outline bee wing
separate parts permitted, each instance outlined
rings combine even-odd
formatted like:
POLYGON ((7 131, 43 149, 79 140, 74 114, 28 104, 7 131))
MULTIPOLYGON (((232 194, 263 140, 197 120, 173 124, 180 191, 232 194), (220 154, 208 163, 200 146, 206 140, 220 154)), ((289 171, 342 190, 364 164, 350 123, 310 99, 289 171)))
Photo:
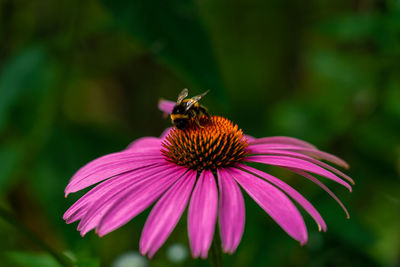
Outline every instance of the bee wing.
POLYGON ((187 102, 185 110, 188 111, 191 107, 205 96, 210 90, 207 90, 207 91, 199 95, 192 97, 194 98, 189 99, 189 101, 187 102))
POLYGON ((188 96, 188 90, 186 87, 185 90, 184 88, 178 96, 176 104, 180 104, 182 101, 183 100, 188 96))

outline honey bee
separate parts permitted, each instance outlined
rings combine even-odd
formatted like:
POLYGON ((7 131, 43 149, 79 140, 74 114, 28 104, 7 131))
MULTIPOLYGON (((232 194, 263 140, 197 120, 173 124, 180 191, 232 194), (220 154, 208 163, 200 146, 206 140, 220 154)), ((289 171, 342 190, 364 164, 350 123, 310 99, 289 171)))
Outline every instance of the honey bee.
POLYGON ((200 127, 203 128, 200 123, 199 119, 204 115, 209 119, 212 117, 207 113, 207 109, 203 106, 198 103, 199 100, 207 94, 209 90, 199 95, 186 99, 188 95, 188 89, 184 88, 178 96, 177 101, 170 115, 172 124, 179 129, 184 129, 188 124, 190 119, 193 119, 196 124, 200 127))

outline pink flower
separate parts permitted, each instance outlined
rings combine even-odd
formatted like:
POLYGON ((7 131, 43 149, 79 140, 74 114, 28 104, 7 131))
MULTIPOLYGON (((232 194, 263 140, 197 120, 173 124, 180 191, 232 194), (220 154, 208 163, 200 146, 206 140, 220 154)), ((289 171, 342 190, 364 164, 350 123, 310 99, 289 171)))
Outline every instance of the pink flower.
MULTIPOLYGON (((237 125, 222 117, 212 116, 212 120, 203 122, 201 129, 193 123, 183 131, 173 128, 167 129, 160 138, 146 137, 136 140, 123 151, 106 155, 94 160, 83 167, 72 177, 65 191, 66 195, 97 184, 66 211, 64 218, 68 224, 80 220, 78 228, 82 236, 93 229, 101 236, 109 233, 125 224, 151 205, 155 203, 144 226, 140 242, 140 253, 152 257, 165 241, 173 230, 188 205, 188 234, 193 257, 206 258, 211 245, 218 216, 223 251, 227 253, 233 253, 240 242, 244 230, 245 208, 241 187, 287 234, 304 245, 307 241, 307 231, 303 218, 292 201, 297 202, 316 222, 320 231, 326 231, 326 224, 318 212, 309 201, 282 180, 245 164, 254 162, 282 167, 309 179, 326 191, 335 199, 348 215, 347 210, 336 196, 313 175, 317 175, 334 181, 351 190, 352 179, 345 174, 320 160, 325 160, 348 169, 347 163, 332 155, 319 150, 309 143, 290 137, 275 137, 255 138, 244 135, 237 125)), ((161 101, 159 107, 165 112, 170 113, 175 102, 161 101)))

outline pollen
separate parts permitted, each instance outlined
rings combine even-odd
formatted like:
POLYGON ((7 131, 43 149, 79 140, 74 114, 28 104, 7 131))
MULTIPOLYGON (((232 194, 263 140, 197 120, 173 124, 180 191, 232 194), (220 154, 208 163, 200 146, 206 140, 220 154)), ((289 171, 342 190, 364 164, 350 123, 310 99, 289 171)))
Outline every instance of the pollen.
POLYGON ((174 127, 165 138, 162 144, 163 147, 161 151, 167 160, 176 164, 197 170, 209 169, 214 170, 221 167, 233 166, 237 163, 242 161, 247 154, 246 149, 248 145, 246 137, 238 126, 227 119, 219 116, 213 116, 209 119, 204 116, 200 119, 200 127, 191 119, 185 129, 181 130, 174 127))

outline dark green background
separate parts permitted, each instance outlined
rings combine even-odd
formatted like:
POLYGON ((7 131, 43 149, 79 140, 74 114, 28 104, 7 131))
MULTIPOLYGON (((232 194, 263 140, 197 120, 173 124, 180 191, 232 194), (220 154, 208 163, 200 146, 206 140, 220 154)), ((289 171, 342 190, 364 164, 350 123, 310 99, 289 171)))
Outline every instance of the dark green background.
MULTIPOLYGON (((349 221, 333 199, 315 185, 288 172, 272 169, 273 173, 295 187, 315 205, 328 224, 328 233, 319 233, 308 215, 304 214, 309 230, 309 243, 302 247, 285 233, 250 199, 246 196, 246 224, 243 239, 235 254, 224 256, 225 266, 399 266, 400 259, 400 1, 347 0, 323 1, 278 0, 222 1, 201 0, 145 1, 101 1, 1 0, 0 6, 0 205, 3 211, 0 220, 0 266, 59 266, 41 245, 22 230, 24 226, 58 253, 67 252, 81 266, 108 266, 122 253, 138 249, 140 233, 148 211, 122 228, 100 239, 92 231, 83 239, 76 230, 77 224, 66 225, 62 218, 64 212, 82 193, 77 193, 65 200, 63 191, 73 173, 85 163, 99 156, 123 149, 132 140, 144 136, 157 136, 171 123, 156 108, 160 97, 174 100, 182 88, 188 87, 192 96, 211 88, 210 92, 202 101, 211 113, 225 116, 237 123, 247 134, 257 137, 283 135, 301 138, 345 159, 352 167, 347 173, 357 182, 351 194, 339 185, 323 180, 343 201, 352 216, 349 221)), ((166 255, 166 248, 177 242, 188 246, 185 214, 175 231, 151 262, 149 266, 175 266, 166 255)), ((206 266, 208 261, 189 259, 180 265, 206 266)))

